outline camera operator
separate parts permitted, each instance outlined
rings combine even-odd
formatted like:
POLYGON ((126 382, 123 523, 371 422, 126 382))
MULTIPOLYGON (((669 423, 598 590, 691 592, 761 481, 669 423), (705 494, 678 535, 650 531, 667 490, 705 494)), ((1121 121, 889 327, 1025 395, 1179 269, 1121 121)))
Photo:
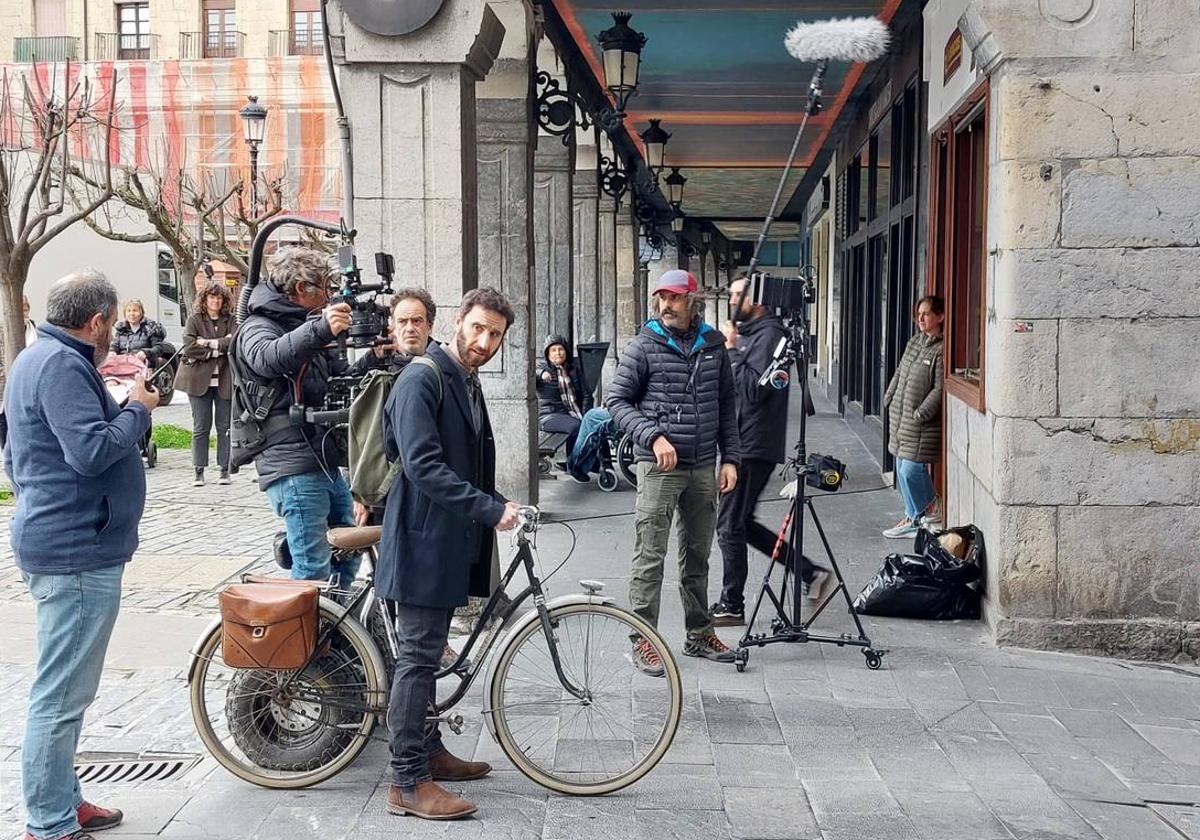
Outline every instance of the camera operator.
MULTIPOLYGON (((338 467, 343 458, 330 429, 291 417, 293 405, 321 406, 332 376, 360 374, 381 363, 387 348, 377 347, 351 367, 328 346, 351 326, 351 310, 346 302, 330 303, 335 275, 328 257, 318 250, 297 246, 280 247, 267 263, 267 279, 252 290, 247 317, 235 334, 233 353, 239 370, 251 381, 238 384, 250 402, 271 400, 264 428, 266 444, 254 457, 260 488, 265 491, 276 514, 284 519, 294 578, 324 580, 331 575, 331 551, 325 537, 327 527, 354 524, 350 490, 338 467)), ((353 578, 356 568, 338 568, 338 575, 353 578)))
MULTIPOLYGON (((742 458, 739 480, 733 491, 722 497, 717 522, 718 540, 723 560, 723 582, 721 600, 710 607, 715 626, 739 626, 744 624, 744 590, 748 574, 748 543, 770 558, 777 540, 775 533, 754 518, 755 509, 762 491, 779 464, 785 461, 788 419, 789 387, 779 389, 758 384, 763 373, 771 364, 776 348, 787 333, 780 319, 748 297, 749 278, 742 271, 730 286, 730 311, 734 329, 726 333, 727 345, 731 350, 742 458)), ((832 577, 828 571, 814 566, 802 558, 801 577, 808 586, 809 597, 821 600, 832 577)))

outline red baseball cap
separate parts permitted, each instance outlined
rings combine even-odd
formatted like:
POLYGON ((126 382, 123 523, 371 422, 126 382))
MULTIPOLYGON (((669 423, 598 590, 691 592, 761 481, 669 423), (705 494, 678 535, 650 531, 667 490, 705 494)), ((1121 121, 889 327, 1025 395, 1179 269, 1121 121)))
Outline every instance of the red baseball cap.
POLYGON ((696 278, 691 272, 680 269, 673 269, 664 272, 656 282, 651 292, 652 296, 661 292, 668 292, 676 294, 692 293, 698 291, 698 284, 696 278))

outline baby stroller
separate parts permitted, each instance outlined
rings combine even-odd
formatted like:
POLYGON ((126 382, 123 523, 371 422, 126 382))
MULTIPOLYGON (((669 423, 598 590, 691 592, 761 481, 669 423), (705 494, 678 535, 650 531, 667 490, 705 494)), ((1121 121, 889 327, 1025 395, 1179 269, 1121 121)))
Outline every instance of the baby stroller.
MULTIPOLYGON (((146 363, 135 355, 111 354, 111 352, 98 369, 108 391, 119 406, 124 407, 127 402, 133 387, 135 378, 138 374, 147 375, 148 371, 146 363)), ((154 468, 157 463, 157 446, 152 439, 152 424, 139 443, 139 450, 148 468, 154 468)))
MULTIPOLYGON (((606 429, 600 429, 596 434, 595 446, 599 465, 597 471, 597 483, 604 492, 613 492, 619 484, 616 466, 617 439, 606 429)), ((576 348, 576 356, 585 388, 594 393, 600 381, 603 365, 610 346, 608 342, 579 344, 576 348)), ((565 461, 567 454, 563 450, 569 436, 564 433, 539 431, 539 474, 546 475, 552 471, 557 461, 565 461)))

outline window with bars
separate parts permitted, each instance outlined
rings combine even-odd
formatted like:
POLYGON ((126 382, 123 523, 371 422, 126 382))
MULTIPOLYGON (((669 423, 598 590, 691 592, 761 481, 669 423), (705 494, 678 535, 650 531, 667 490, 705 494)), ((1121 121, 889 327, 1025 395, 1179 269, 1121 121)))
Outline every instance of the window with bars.
POLYGON ((308 55, 323 53, 323 31, 320 10, 320 0, 292 0, 290 12, 290 53, 294 55, 308 55))
POLYGON ((235 16, 234 0, 203 0, 204 38, 204 58, 237 57, 239 52, 235 16))
POLYGON ((149 2, 142 3, 122 3, 117 5, 116 12, 119 43, 118 48, 118 58, 122 60, 142 60, 151 58, 149 2))

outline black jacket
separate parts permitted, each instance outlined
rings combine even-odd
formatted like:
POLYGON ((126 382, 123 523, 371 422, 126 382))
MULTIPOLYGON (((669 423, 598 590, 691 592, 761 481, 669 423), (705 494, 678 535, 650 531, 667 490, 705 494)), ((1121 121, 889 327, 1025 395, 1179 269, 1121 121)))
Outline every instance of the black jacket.
MULTIPOLYGON (((319 408, 324 400, 330 376, 362 373, 379 363, 371 352, 350 367, 327 346, 335 339, 321 313, 311 313, 287 297, 272 284, 265 281, 253 288, 249 302, 249 316, 236 330, 233 349, 241 369, 263 383, 276 385, 276 392, 269 412, 271 416, 286 416, 295 400, 294 392, 298 380, 303 405, 319 408)), ((261 489, 283 477, 325 471, 332 475, 342 459, 335 437, 327 427, 302 424, 288 426, 269 436, 267 448, 254 459, 261 489)))
POLYGON ((538 400, 538 409, 539 419, 555 414, 567 414, 567 409, 563 402, 558 382, 559 368, 551 363, 548 356, 550 347, 556 344, 562 345, 567 351, 567 359, 563 366, 570 377, 576 396, 580 403, 581 413, 585 413, 594 406, 593 394, 585 389, 580 365, 574 357, 566 339, 559 336, 551 336, 543 350, 543 360, 538 362, 535 373, 535 387, 538 400), (550 372, 551 380, 547 383, 542 376, 546 372, 550 372))
POLYGON ((495 491, 495 445, 485 405, 482 415, 482 430, 474 430, 463 371, 441 346, 430 345, 427 355, 441 367, 442 398, 439 404, 435 372, 425 365, 407 365, 396 381, 384 409, 384 447, 389 460, 399 458, 404 470, 389 489, 384 511, 383 532, 375 578, 376 592, 383 597, 410 605, 447 609, 465 604, 469 595, 490 595, 496 525, 504 514, 504 498, 495 491))
POLYGON ((111 352, 118 354, 132 354, 138 351, 145 351, 148 357, 153 359, 161 355, 163 342, 166 338, 165 329, 157 321, 143 318, 136 330, 125 320, 118 321, 115 326, 111 352))
POLYGON ((733 374, 737 396, 737 411, 742 457, 779 463, 786 460, 789 389, 777 389, 758 385, 763 372, 770 366, 780 339, 788 335, 780 320, 775 315, 765 315, 739 324, 737 344, 732 354, 733 374))
POLYGON ((734 383, 723 334, 706 324, 700 324, 694 341, 687 347, 657 320, 651 320, 625 349, 607 397, 607 406, 621 430, 633 438, 637 460, 655 461, 651 448, 655 438, 664 435, 677 451, 679 466, 686 468, 715 463, 719 449, 722 463, 739 464, 741 459, 737 425, 734 383))

